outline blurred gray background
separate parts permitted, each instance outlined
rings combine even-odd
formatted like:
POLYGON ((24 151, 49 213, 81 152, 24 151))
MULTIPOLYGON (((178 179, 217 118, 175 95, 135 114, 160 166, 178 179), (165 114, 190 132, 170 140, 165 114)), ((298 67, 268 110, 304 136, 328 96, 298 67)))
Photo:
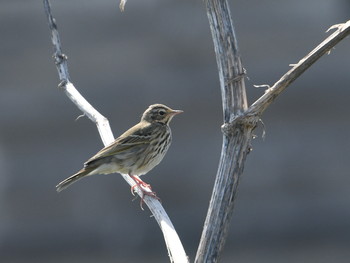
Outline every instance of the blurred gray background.
MULTIPOLYGON (((58 79, 52 57, 52 48, 42 1, 16 0, 1 0, 0 7, 0 218, 0 262, 169 262, 162 235, 149 211, 140 209, 138 200, 133 202, 129 187, 119 175, 94 176, 81 181, 59 195, 55 190, 55 185, 81 168, 84 161, 97 152, 102 146, 96 127, 87 117, 74 121, 81 113, 57 87, 58 79)), ((159 195, 177 230, 192 262, 197 248, 215 176, 221 148, 221 98, 214 51, 203 1, 147 0, 129 0, 124 13, 119 12, 117 0, 52 0, 53 12, 58 24, 64 51, 69 56, 69 68, 72 80, 80 92, 108 119, 116 137, 137 122, 147 106, 153 103, 163 103, 186 112, 172 121, 173 144, 162 164, 143 177, 159 195)), ((348 262, 350 255, 350 176, 349 147, 350 43, 346 38, 329 55, 324 57, 286 90, 263 116, 267 134, 266 139, 261 139, 262 128, 256 130, 258 138, 253 141, 253 152, 249 155, 241 182, 231 227, 222 262, 348 262)), ((253 84, 272 84, 294 64, 329 35, 324 32, 331 25, 347 21, 350 17, 350 2, 346 0, 245 1, 239 0, 230 3, 245 68, 248 72, 247 89, 250 103, 264 93, 253 84)))

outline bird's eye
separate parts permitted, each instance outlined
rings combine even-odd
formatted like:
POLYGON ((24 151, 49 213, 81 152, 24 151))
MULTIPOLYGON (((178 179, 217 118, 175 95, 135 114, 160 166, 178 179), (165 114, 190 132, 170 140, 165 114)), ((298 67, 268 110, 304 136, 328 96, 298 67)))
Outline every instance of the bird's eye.
POLYGON ((158 113, 162 116, 165 115, 165 111, 161 111, 158 113))

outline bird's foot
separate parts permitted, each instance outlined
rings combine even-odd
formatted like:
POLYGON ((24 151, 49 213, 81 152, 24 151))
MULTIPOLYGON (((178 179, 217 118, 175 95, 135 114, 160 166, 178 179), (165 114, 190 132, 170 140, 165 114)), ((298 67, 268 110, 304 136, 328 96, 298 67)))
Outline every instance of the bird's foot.
POLYGON ((137 176, 129 175, 135 182, 135 185, 131 187, 131 193, 134 195, 135 190, 133 190, 137 187, 139 187, 139 189, 143 192, 150 192, 148 191, 143 190, 145 189, 149 189, 151 193, 152 191, 151 185, 146 183, 143 181, 137 176))
POLYGON ((151 187, 151 185, 146 183, 143 181, 137 176, 130 175, 131 178, 135 181, 136 185, 132 187, 141 186, 145 188, 150 188, 148 189, 152 190, 151 187))
POLYGON ((142 194, 143 194, 140 201, 140 206, 142 210, 144 210, 143 207, 144 200, 145 196, 149 196, 156 199, 157 200, 161 202, 161 199, 157 196, 155 192, 151 191, 153 192, 150 192, 142 190, 142 194))
MULTIPOLYGON (((151 186, 140 179, 139 177, 130 175, 131 178, 135 181, 135 185, 131 187, 131 192, 134 196, 135 194, 135 188, 138 187, 142 192, 142 196, 140 202, 140 206, 143 211, 143 206, 145 196, 149 196, 158 200, 159 201, 161 201, 159 197, 155 194, 157 193, 153 191, 152 190, 151 186)), ((136 199, 135 197, 134 201, 136 199)))

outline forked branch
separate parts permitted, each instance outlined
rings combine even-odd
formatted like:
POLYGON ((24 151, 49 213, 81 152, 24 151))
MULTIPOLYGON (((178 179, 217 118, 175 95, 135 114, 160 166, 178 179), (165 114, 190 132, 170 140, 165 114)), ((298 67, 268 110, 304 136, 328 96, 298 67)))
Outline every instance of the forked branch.
POLYGON ((246 93, 242 76, 244 72, 242 66, 227 0, 206 0, 207 14, 211 30, 218 67, 224 114, 224 124, 222 128, 224 134, 220 161, 210 203, 195 261, 199 263, 206 262, 218 262, 224 246, 233 211, 235 198, 240 178, 243 172, 246 157, 250 150, 250 144, 253 132, 263 112, 276 98, 280 93, 323 55, 328 52, 339 42, 350 34, 350 21, 343 24, 336 25, 337 30, 306 56, 270 88, 255 102, 247 109, 246 104, 246 93))

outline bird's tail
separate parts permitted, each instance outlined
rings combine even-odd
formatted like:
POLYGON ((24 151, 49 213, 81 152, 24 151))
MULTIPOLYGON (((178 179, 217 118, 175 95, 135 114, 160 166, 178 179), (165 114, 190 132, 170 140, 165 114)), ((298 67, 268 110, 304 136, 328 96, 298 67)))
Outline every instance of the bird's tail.
POLYGON ((56 191, 59 192, 65 189, 70 186, 70 185, 83 178, 83 177, 88 175, 91 171, 90 169, 86 169, 84 168, 75 174, 67 178, 61 182, 57 185, 56 186, 56 191))

